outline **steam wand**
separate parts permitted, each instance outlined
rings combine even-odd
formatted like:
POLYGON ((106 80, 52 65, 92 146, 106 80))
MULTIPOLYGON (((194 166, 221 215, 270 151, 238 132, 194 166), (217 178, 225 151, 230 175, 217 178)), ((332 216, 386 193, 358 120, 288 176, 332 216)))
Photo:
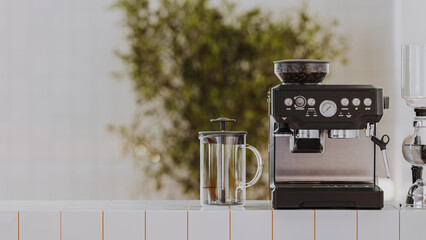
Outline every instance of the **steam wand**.
POLYGON ((379 147, 382 153, 382 156, 385 168, 387 178, 390 178, 390 171, 389 164, 387 158, 386 150, 386 146, 390 140, 390 138, 387 134, 383 135, 381 139, 379 139, 375 136, 371 136, 371 140, 379 147))

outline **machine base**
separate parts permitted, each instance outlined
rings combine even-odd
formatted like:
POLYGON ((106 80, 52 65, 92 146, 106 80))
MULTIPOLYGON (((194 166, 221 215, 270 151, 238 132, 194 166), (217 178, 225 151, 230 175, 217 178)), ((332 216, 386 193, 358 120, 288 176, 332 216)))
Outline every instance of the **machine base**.
POLYGON ((383 192, 381 188, 375 185, 373 188, 307 188, 285 187, 277 187, 272 190, 272 206, 276 209, 355 209, 379 209, 383 208, 384 201, 383 200, 383 192))

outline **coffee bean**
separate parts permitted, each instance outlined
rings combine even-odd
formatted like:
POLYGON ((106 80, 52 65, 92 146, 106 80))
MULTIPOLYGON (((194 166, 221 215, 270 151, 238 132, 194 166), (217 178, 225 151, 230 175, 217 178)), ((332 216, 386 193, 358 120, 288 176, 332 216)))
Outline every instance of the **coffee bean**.
POLYGON ((286 61, 288 62, 275 62, 275 72, 283 83, 302 84, 306 83, 311 84, 321 83, 328 73, 328 63, 320 63, 298 62, 292 62, 286 61))

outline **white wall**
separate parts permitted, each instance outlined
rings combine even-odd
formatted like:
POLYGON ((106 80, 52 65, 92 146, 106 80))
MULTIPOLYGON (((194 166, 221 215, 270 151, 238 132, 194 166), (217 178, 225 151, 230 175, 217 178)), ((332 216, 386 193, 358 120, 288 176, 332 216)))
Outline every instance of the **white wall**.
MULTIPOLYGON (((134 167, 132 161, 121 156, 121 138, 106 131, 107 124, 127 124, 131 122, 134 109, 134 97, 129 80, 117 81, 111 75, 112 71, 122 70, 122 63, 112 52, 118 48, 125 48, 124 32, 119 23, 119 11, 108 8, 113 0, 77 0, 59 1, 47 0, 29 1, 0 0, 0 199, 80 199, 131 198, 140 181, 140 171, 134 167)), ((412 111, 406 107, 399 94, 399 47, 401 42, 426 42, 426 34, 421 25, 426 17, 422 11, 426 6, 423 1, 380 0, 371 1, 347 0, 310 0, 309 4, 311 12, 326 20, 337 19, 340 23, 337 31, 348 38, 349 49, 347 56, 350 62, 346 67, 336 63, 331 64, 331 75, 326 83, 376 84, 385 88, 385 94, 391 97, 391 110, 386 111, 379 130, 392 136, 388 148, 393 177, 398 187, 397 197, 402 198, 409 183, 409 165, 404 163, 400 147, 402 140, 410 131, 412 111)), ((239 11, 257 6, 272 12, 277 19, 282 12, 301 5, 300 0, 251 0, 247 1, 236 1, 239 11)), ((383 177, 383 165, 379 157, 380 172, 383 177)))
POLYGON ((106 131, 107 124, 125 124, 131 121, 134 108, 133 94, 129 81, 117 81, 111 76, 113 71, 121 70, 121 62, 112 52, 124 44, 124 33, 120 27, 118 11, 112 11, 109 7, 111 1, 95 0, 49 1, 51 0, 25 1, 3 0, 0 3, 0 199, 93 199, 130 198, 132 189, 139 183, 139 171, 135 170, 132 161, 126 161, 121 154, 121 145, 120 138, 106 131))

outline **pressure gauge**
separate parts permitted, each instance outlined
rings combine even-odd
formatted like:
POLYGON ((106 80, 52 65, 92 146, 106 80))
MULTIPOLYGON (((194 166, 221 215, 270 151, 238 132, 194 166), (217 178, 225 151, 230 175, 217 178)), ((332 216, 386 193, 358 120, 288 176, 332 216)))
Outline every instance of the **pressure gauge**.
POLYGON ((337 111, 337 106, 334 101, 329 100, 325 100, 320 104, 319 109, 321 114, 325 117, 331 117, 335 115, 337 111))

